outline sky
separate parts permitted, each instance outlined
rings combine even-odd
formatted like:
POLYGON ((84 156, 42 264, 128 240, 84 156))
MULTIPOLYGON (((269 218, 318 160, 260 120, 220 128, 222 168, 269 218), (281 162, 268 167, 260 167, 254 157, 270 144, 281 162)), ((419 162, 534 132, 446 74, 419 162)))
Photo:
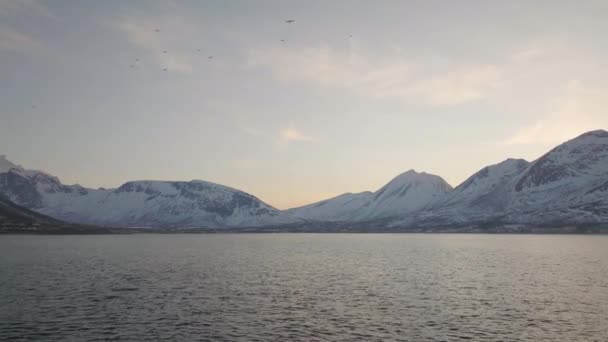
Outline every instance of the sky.
POLYGON ((0 0, 0 153, 26 168, 46 170, 66 183, 94 187, 116 187, 129 180, 206 180, 241 189, 280 209, 307 204, 347 192, 374 191, 402 172, 413 169, 439 175, 454 187, 483 167, 510 158, 536 159, 556 145, 585 131, 608 128, 608 2, 604 1, 244 1, 154 1, 0 0))

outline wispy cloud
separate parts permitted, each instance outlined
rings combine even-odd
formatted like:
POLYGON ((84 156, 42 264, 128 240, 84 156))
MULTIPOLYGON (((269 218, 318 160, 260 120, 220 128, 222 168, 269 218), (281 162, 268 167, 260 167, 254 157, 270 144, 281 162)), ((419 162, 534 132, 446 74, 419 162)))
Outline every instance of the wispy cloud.
POLYGON ((286 128, 281 131, 281 138, 283 141, 287 143, 295 141, 308 142, 313 141, 313 137, 306 135, 299 131, 293 128, 286 128))
POLYGON ((250 51, 248 57, 248 66, 268 68, 282 81, 301 81, 312 82, 326 86, 346 88, 355 91, 361 95, 379 98, 393 97, 411 101, 423 100, 430 105, 453 105, 478 100, 484 97, 500 83, 500 69, 493 65, 476 65, 448 71, 442 74, 434 73, 422 75, 418 66, 396 57, 393 61, 373 61, 355 53, 341 55, 326 47, 293 49, 267 47, 250 51))
POLYGON ((293 48, 289 49, 266 47, 250 51, 248 57, 248 66, 269 68, 277 78, 283 81, 307 81, 322 84, 320 85, 351 88, 360 92, 376 96, 382 96, 393 87, 403 84, 409 77, 409 65, 401 62, 388 64, 381 66, 374 65, 356 55, 340 55, 326 47, 314 48, 293 48))
POLYGON ((237 123, 237 128, 242 132, 253 137, 261 137, 265 136, 264 132, 261 130, 251 126, 245 124, 240 122, 237 123))
POLYGON ((560 143, 588 131, 608 127, 608 117, 603 112, 608 105, 608 101, 603 96, 603 91, 585 88, 579 81, 572 81, 566 87, 565 93, 555 104, 553 110, 544 115, 539 119, 521 128, 502 142, 507 145, 550 145, 560 143))
POLYGON ((23 13, 41 16, 53 19, 58 19, 49 9, 46 5, 39 1, 35 0, 5 0, 0 2, 0 16, 4 15, 23 14, 23 13))
POLYGON ((421 80, 409 89, 408 92, 420 95, 429 103, 435 105, 454 105, 462 103, 470 102, 482 99, 501 84, 501 73, 499 67, 492 65, 480 65, 448 72, 446 75, 437 76, 427 80, 421 80))
POLYGON ((572 138, 585 132, 603 127, 599 123, 595 121, 593 117, 587 113, 581 112, 562 113, 550 114, 528 126, 523 127, 505 140, 505 145, 531 145, 535 144, 542 145, 550 145, 560 143, 572 138))
POLYGON ((33 37, 27 34, 20 32, 8 27, 0 27, 0 50, 12 51, 26 53, 30 53, 39 50, 43 47, 42 43, 33 37))
POLYGON ((527 62, 539 57, 543 55, 545 51, 542 47, 534 45, 536 46, 530 46, 515 51, 510 56, 513 61, 520 62, 527 62))
POLYGON ((233 166, 238 169, 246 170, 250 170, 255 169, 260 167, 260 163, 258 161, 250 159, 236 159, 238 160, 233 160, 233 166))

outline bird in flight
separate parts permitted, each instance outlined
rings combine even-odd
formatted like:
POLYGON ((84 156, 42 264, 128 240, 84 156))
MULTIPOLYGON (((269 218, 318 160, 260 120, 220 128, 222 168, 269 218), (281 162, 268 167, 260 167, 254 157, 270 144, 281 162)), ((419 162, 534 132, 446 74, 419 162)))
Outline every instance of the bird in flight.
POLYGON ((279 40, 284 43, 286 41, 283 39, 279 40))
POLYGON ((136 61, 137 62, 140 60, 137 58, 136 61))
POLYGON ((162 52, 166 54, 168 52, 166 50, 162 52))
POLYGON ((213 56, 209 56, 208 59, 213 59, 213 56))
POLYGON ((285 20, 286 23, 290 24, 295 22, 295 20, 293 19, 288 19, 290 20, 285 20))
POLYGON ((157 32, 160 32, 160 29, 156 29, 153 31, 157 32))
POLYGON ((165 68, 162 70, 166 72, 168 69, 169 68, 165 68))

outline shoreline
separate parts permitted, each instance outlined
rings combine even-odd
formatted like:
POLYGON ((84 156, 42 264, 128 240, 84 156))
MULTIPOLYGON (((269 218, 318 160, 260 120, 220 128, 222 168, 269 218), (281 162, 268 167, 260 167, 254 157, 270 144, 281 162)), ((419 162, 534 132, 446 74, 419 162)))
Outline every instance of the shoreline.
POLYGON ((426 234, 450 234, 471 235, 480 234, 489 235, 608 235, 608 227, 596 227, 540 228, 524 228, 519 230, 487 229, 446 228, 442 229, 388 229, 384 228, 374 229, 364 229, 360 228, 350 229, 319 228, 307 229, 287 228, 283 229, 271 228, 245 228, 241 229, 227 228, 187 228, 183 229, 169 228, 162 229, 156 228, 107 228, 103 227, 55 228, 19 229, 20 228, 0 229, 0 235, 123 235, 146 234, 167 235, 190 234, 308 234, 426 234))

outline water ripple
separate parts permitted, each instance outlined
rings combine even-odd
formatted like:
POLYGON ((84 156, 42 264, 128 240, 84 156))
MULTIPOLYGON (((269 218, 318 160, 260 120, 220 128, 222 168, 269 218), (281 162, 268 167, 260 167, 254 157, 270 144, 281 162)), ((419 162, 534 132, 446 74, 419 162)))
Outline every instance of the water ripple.
POLYGON ((280 234, 244 235, 156 235, 63 237, 49 236, 0 236, 0 340, 123 341, 175 340, 221 341, 608 341, 608 238, 599 236, 394 235, 354 234, 280 234))

